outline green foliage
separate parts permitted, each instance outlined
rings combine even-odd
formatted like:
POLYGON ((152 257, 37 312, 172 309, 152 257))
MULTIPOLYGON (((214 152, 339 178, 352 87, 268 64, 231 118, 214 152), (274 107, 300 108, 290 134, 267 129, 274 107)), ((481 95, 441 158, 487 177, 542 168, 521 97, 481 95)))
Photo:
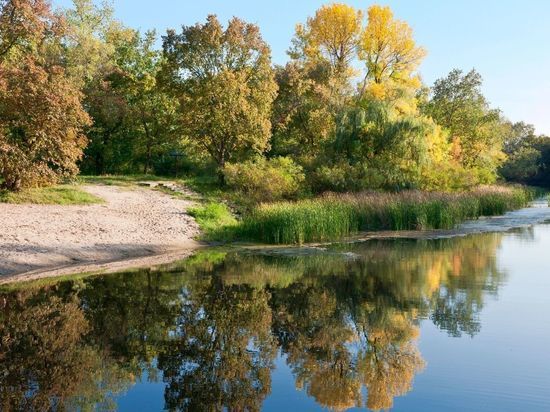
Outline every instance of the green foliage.
POLYGON ((414 111, 405 115, 392 104, 366 97, 355 108, 343 113, 339 119, 334 142, 329 146, 327 158, 338 159, 335 165, 324 165, 320 168, 317 180, 321 190, 356 190, 385 188, 397 189, 407 187, 423 187, 426 170, 434 167, 444 158, 445 144, 439 129, 430 119, 419 115, 414 111), (323 188, 322 183, 330 185, 323 188))
POLYGON ((260 153, 267 148, 270 135, 270 119, 272 104, 277 92, 271 62, 270 49, 262 38, 258 27, 235 17, 230 20, 225 31, 215 15, 210 15, 205 23, 192 26, 184 26, 180 35, 171 29, 163 39, 163 55, 165 59, 161 75, 163 85, 180 103, 180 119, 184 133, 195 150, 211 157, 219 167, 220 178, 223 179, 222 168, 233 158, 253 153, 260 153))
POLYGON ((153 48, 157 37, 155 32, 147 32, 143 35, 136 31, 119 28, 110 30, 106 41, 112 50, 108 64, 96 73, 96 77, 85 90, 88 109, 94 120, 94 125, 89 131, 90 141, 82 167, 84 171, 98 174, 109 173, 135 173, 139 171, 145 174, 151 172, 159 161, 169 159, 168 154, 179 146, 177 139, 178 130, 176 120, 177 100, 165 93, 157 84, 157 76, 162 63, 161 53, 153 48))
POLYGON ((505 157, 502 151, 503 142, 506 127, 499 110, 490 108, 489 103, 481 92, 482 79, 480 74, 473 70, 464 75, 461 70, 455 69, 450 72, 447 77, 437 80, 432 89, 432 97, 428 102, 422 105, 423 112, 434 119, 436 123, 448 130, 451 146, 451 152, 453 159, 466 169, 474 172, 478 183, 490 183, 495 181, 497 168, 501 164, 505 157))
POLYGON ((275 71, 278 88, 278 93, 273 105, 272 122, 271 154, 285 156, 290 155, 303 162, 319 155, 334 132, 335 122, 335 112, 331 98, 332 94, 330 88, 331 79, 328 67, 320 63, 313 65, 305 65, 291 60, 285 67, 276 67, 275 71))
POLYGON ((539 166, 541 158, 541 152, 532 147, 524 147, 519 149, 511 155, 507 159, 500 169, 500 173, 506 180, 518 182, 528 182, 536 176, 539 170, 539 166))
POLYGON ((267 202, 285 199, 295 198, 300 190, 304 179, 304 175, 301 167, 295 164, 293 160, 287 157, 278 157, 271 159, 259 158, 254 161, 249 161, 241 163, 229 164, 225 166, 224 171, 227 185, 231 188, 237 191, 241 199, 245 204, 252 205, 262 202, 267 202))
POLYGON ((29 204, 69 205, 81 205, 102 203, 103 200, 75 186, 69 185, 60 185, 51 187, 26 189, 16 192, 0 191, 0 203, 29 204))
POLYGON ((72 7, 53 13, 45 0, 16 3, 0 0, 0 171, 11 190, 55 182, 80 170, 86 174, 142 174, 182 175, 207 197, 223 197, 248 211, 254 204, 331 191, 394 190, 411 189, 457 191, 496 181, 498 170, 508 180, 549 184, 550 157, 544 139, 539 139, 530 125, 506 122, 481 93, 481 76, 473 70, 465 74, 456 68, 429 88, 423 87, 417 70, 426 52, 416 43, 410 25, 394 18, 391 8, 373 5, 365 12, 339 2, 321 7, 303 24, 297 24, 287 65, 272 67, 270 49, 257 26, 233 17, 225 27, 211 14, 205 22, 167 31, 159 51, 155 31, 138 32, 115 19, 112 5, 88 0, 74 0, 72 7), (216 173, 218 184, 209 181, 216 173))
POLYGON ((506 160, 499 169, 499 174, 507 180, 520 183, 546 187, 550 187, 550 138, 546 136, 537 136, 532 125, 520 122, 509 125, 508 132, 505 137, 505 141, 504 150, 508 156, 506 160))
POLYGON ((195 218, 201 229, 205 234, 207 238, 213 237, 215 233, 217 237, 224 237, 223 234, 225 230, 235 225, 237 221, 226 204, 218 202, 210 202, 206 204, 188 209, 188 214, 195 218))
POLYGON ((241 239, 254 240, 268 243, 287 244, 334 240, 362 231, 391 230, 449 229, 466 219, 501 214, 509 210, 525 206, 533 195, 525 189, 500 187, 485 187, 472 191, 452 194, 435 192, 431 193, 408 191, 393 194, 371 193, 364 193, 341 195, 326 195, 320 198, 295 202, 286 202, 262 205, 244 219, 234 231, 234 236, 241 239))

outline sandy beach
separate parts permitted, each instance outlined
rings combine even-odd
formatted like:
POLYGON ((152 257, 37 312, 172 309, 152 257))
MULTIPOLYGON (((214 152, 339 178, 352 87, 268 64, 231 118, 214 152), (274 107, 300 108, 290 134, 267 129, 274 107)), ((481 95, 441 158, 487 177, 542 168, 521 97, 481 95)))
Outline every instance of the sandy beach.
POLYGON ((105 200, 103 204, 80 206, 33 205, 0 204, 0 282, 49 276, 90 271, 116 269, 139 265, 148 266, 184 257, 201 245, 193 239, 200 232, 193 218, 186 214, 186 210, 192 203, 148 188, 99 185, 85 185, 83 189, 105 200))

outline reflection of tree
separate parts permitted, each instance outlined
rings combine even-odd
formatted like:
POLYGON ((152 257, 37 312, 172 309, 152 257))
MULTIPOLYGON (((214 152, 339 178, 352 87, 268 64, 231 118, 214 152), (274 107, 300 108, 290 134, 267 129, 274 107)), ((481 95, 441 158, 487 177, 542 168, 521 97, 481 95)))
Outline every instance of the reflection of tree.
POLYGON ((416 345, 420 322, 428 317, 439 327, 455 337, 463 333, 474 335, 481 326, 478 319, 487 294, 496 294, 504 274, 497 269, 495 254, 502 235, 496 234, 435 241, 377 241, 334 247, 327 252, 294 256, 242 253, 210 251, 167 269, 93 277, 0 295, 0 410, 13 410, 114 409, 112 396, 126 389, 146 372, 149 379, 158 379, 160 370, 164 381, 167 410, 258 410, 271 390, 271 371, 279 347, 295 377, 296 385, 323 406, 336 411, 362 405, 374 410, 391 408, 394 398, 411 390, 415 374, 425 365, 416 345))
POLYGON ((354 377, 352 367, 352 355, 345 344, 354 340, 355 336, 353 330, 339 311, 338 303, 333 294, 301 283, 297 283, 275 292, 273 310, 275 314, 274 331, 278 338, 282 349, 287 355, 287 360, 296 376, 296 387, 306 388, 309 395, 313 396, 321 405, 337 410, 343 410, 361 403, 360 385, 354 377))
POLYGON ((88 335, 88 339, 109 352, 109 357, 130 370, 136 376, 141 376, 143 369, 147 370, 149 379, 155 379, 154 361, 176 324, 177 318, 183 304, 180 298, 180 292, 183 286, 180 274, 144 270, 137 273, 133 273, 111 276, 97 277, 90 281, 90 285, 82 290, 80 296, 92 329, 94 333, 88 335))
POLYGON ((225 286, 219 277, 213 276, 190 284, 183 296, 185 302, 178 320, 178 326, 165 351, 159 356, 159 367, 163 372, 167 385, 165 397, 167 409, 175 410, 259 410, 263 401, 271 389, 271 372, 276 349, 270 332, 271 312, 268 305, 269 295, 265 290, 258 290, 245 285, 233 285, 225 286))
POLYGON ((347 301, 337 300, 333 282, 329 289, 323 281, 318 281, 315 287, 302 284, 294 284, 274 295, 274 311, 277 315, 274 329, 295 375, 297 388, 306 388, 308 394, 316 399, 318 403, 332 410, 343 410, 362 405, 361 386, 366 386, 368 394, 366 404, 370 409, 381 409, 390 407, 395 396, 403 395, 410 389, 414 375, 423 367, 423 361, 414 343, 417 333, 417 329, 408 315, 389 306, 377 306, 365 301, 351 314, 347 301))
POLYGON ((443 264, 440 270, 440 284, 431 295, 431 312, 430 319, 439 327, 453 336, 460 336, 463 332, 472 336, 479 332, 481 326, 477 316, 483 307, 485 295, 490 294, 495 295, 504 275, 498 269, 496 262, 496 252, 501 240, 501 234, 484 234, 461 239, 460 248, 450 248, 446 255, 447 264, 443 264))
POLYGON ((116 369, 106 370, 98 353, 83 343, 83 336, 89 331, 89 325, 75 298, 65 301, 55 296, 38 296, 32 301, 13 297, 6 300, 7 304, 2 312, 0 326, 0 409, 7 411, 44 411, 52 409, 62 409, 71 404, 81 410, 87 410, 90 405, 98 405, 104 410, 113 409, 113 404, 107 393, 116 393, 124 381, 120 375, 108 382, 104 378, 116 374, 116 369), (98 388, 97 380, 103 380, 104 388, 98 388))
POLYGON ((394 397, 403 395, 411 390, 414 377, 424 366, 424 362, 415 343, 418 331, 406 314, 402 313, 390 313, 384 325, 371 327, 362 327, 367 337, 367 343, 359 353, 357 365, 359 375, 368 391, 366 406, 372 410, 388 409, 392 407, 394 397))

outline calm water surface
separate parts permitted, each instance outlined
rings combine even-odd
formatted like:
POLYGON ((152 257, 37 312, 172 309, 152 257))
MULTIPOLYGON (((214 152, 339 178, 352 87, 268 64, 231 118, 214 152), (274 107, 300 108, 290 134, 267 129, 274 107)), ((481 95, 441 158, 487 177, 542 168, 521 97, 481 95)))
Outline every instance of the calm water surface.
POLYGON ((146 270, 0 291, 0 411, 89 410, 155 411, 164 409, 198 411, 232 410, 301 411, 332 410, 459 411, 550 411, 550 225, 542 224, 509 232, 478 234, 453 239, 373 241, 332 247, 308 253, 206 251, 164 270, 146 270))

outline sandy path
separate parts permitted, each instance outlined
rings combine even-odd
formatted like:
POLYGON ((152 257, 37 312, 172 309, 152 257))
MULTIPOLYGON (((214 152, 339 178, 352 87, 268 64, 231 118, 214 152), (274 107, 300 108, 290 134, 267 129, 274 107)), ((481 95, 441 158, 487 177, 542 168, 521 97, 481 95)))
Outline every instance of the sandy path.
MULTIPOLYGON (((99 185, 86 185, 84 189, 105 200, 105 204, 84 206, 23 205, 0 204, 0 279, 31 271, 38 272, 64 267, 85 268, 89 264, 100 265, 105 269, 105 263, 140 257, 141 264, 147 264, 146 256, 177 253, 181 256, 199 245, 192 238, 198 234, 198 228, 194 220, 185 213, 191 202, 175 198, 160 192, 144 188, 129 188, 99 185)), ((151 259, 153 263, 159 260, 151 259)))

